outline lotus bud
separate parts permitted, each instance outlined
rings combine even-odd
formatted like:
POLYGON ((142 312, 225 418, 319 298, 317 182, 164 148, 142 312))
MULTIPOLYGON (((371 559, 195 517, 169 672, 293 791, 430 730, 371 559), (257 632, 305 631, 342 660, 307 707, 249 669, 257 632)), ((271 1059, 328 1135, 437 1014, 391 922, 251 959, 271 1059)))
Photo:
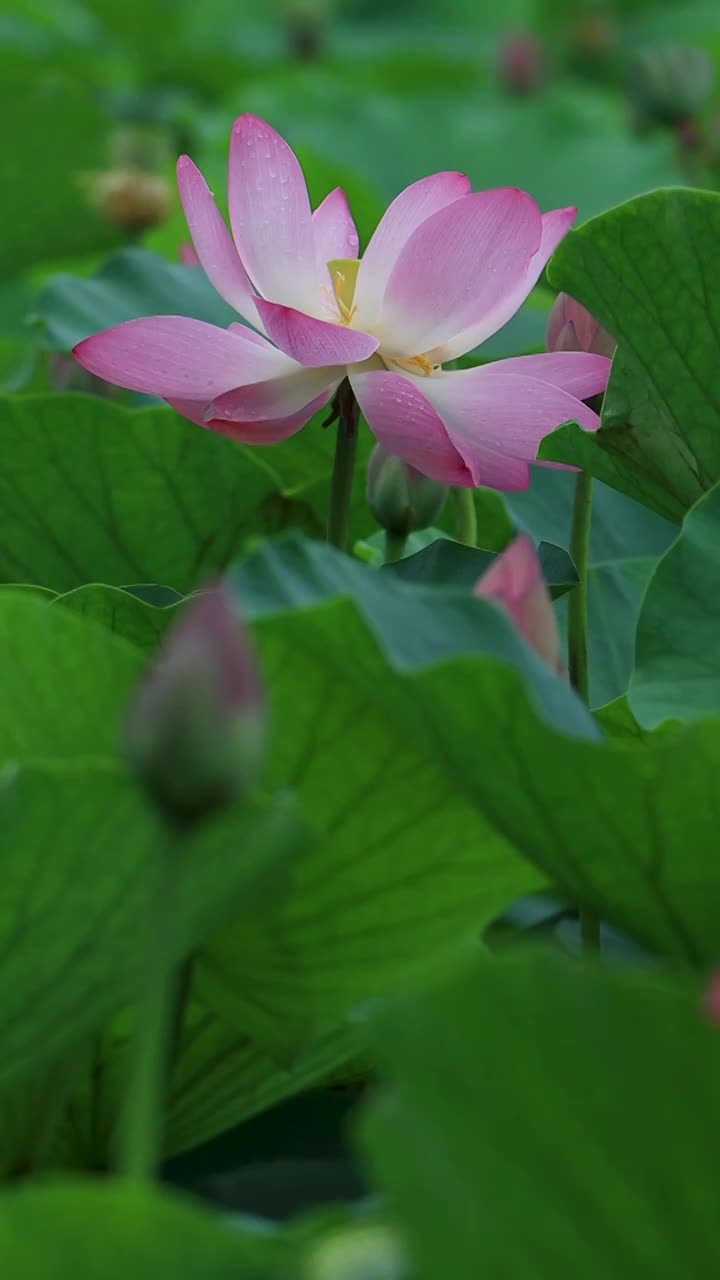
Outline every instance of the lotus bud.
POLYGON ((706 52, 699 48, 669 45, 640 50, 631 61, 626 74, 626 90, 638 125, 660 124, 676 126, 694 118, 710 99, 714 88, 715 74, 712 61, 706 52))
POLYGON ((402 538, 412 532, 432 525, 443 509, 449 492, 448 486, 430 479, 377 444, 370 455, 367 472, 367 501, 374 518, 383 529, 394 537, 402 538))
POLYGON ((258 674, 243 627, 233 611, 225 590, 217 585, 191 601, 134 696, 126 721, 124 739, 125 754, 155 805, 172 825, 185 829, 240 800, 252 786, 262 763, 265 732, 265 709, 258 674))
POLYGON ((178 253, 179 258, 182 265, 193 266, 200 265, 200 260, 192 244, 188 242, 182 242, 179 246, 178 253))
POLYGON ((493 601, 505 611, 528 644, 537 651, 546 662, 558 672, 562 670, 559 634, 550 596, 544 580, 543 571, 532 541, 527 535, 521 534, 496 558, 475 584, 474 593, 477 597, 493 601))
POLYGON ((164 177, 147 173, 141 170, 124 169, 92 175, 89 182, 90 200, 97 212, 106 220, 134 234, 164 221, 168 215, 171 203, 171 188, 164 177))
POLYGON ((615 349, 615 342, 585 307, 565 293, 560 293, 556 298, 549 314, 546 333, 546 349, 551 352, 560 351, 584 351, 608 357, 612 356, 615 349))
POLYGON ((706 988, 703 994, 702 1003, 705 1016, 710 1023, 716 1026, 720 1026, 720 970, 716 970, 712 975, 706 988))
POLYGON ((509 92, 518 95, 532 94, 540 88, 544 79, 544 60, 542 46, 536 38, 529 34, 515 34, 506 38, 500 48, 498 60, 498 67, 501 83, 509 92))

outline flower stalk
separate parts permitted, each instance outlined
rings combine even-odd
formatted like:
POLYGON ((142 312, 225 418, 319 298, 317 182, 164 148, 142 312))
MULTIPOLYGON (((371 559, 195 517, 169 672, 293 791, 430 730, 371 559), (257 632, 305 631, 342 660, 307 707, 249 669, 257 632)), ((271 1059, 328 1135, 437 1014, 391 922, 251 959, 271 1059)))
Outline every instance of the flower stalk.
MULTIPOLYGON (((571 528, 570 552, 578 573, 578 582, 568 598, 568 670, 570 682, 580 697, 587 703, 589 698, 589 678, 587 624, 587 584, 589 543, 592 509, 592 476, 581 470, 576 479, 571 528)), ((583 905, 580 909, 580 927, 582 950, 587 953, 594 953, 600 949, 600 921, 596 911, 583 905)))
POLYGON ((459 487, 452 490, 454 510, 454 528, 456 540, 471 546, 475 546, 477 541, 477 522, 473 490, 469 488, 459 487))
POLYGON ((165 1097, 169 1076, 168 1058, 174 1023, 177 1017, 179 966, 175 946, 174 923, 177 917, 177 886, 182 836, 176 829, 171 832, 158 851, 154 885, 148 910, 146 930, 144 990, 131 1050, 131 1072, 126 1109, 118 1156, 118 1173, 130 1179, 143 1182, 153 1179, 162 1156, 165 1097))
POLYGON ((330 502, 327 532, 327 541, 342 551, 347 551, 349 535, 349 521, 358 433, 359 408, 349 381, 345 379, 336 392, 331 413, 324 426, 337 421, 336 443, 331 484, 330 502))
POLYGON ((402 559, 405 555, 407 540, 407 535, 393 533, 386 530, 384 544, 384 563, 391 563, 402 559))

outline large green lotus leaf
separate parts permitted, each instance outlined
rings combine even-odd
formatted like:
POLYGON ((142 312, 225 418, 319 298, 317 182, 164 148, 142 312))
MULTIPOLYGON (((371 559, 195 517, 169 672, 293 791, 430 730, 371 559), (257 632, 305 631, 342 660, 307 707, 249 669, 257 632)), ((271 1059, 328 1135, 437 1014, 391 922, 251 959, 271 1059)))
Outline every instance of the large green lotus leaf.
POLYGON ((301 1036, 304 1019, 315 1033, 354 1005, 444 966, 476 938, 484 925, 528 885, 528 868, 468 803, 466 781, 451 765, 410 673, 465 652, 477 655, 467 695, 475 723, 464 744, 472 769, 488 747, 486 713, 516 663, 543 712, 566 733, 593 737, 593 725, 571 691, 521 643, 500 610, 461 591, 418 587, 381 575, 324 546, 292 540, 263 546, 233 571, 231 580, 253 629, 268 688, 274 731, 267 786, 292 786, 316 841, 295 862, 291 879, 248 919, 238 918, 210 947, 203 968, 203 992, 229 1017, 283 1053, 283 1039, 301 1036))
POLYGON ((92 396, 70 394, 0 399, 0 439, 4 460, 0 484, 3 524, 0 542, 0 581, 37 582, 60 592, 92 581, 119 585, 147 582, 166 583, 185 593, 221 569, 240 551, 246 538, 276 517, 264 514, 276 493, 277 482, 261 461, 262 450, 248 451, 217 435, 193 426, 168 409, 130 410, 92 396))
POLYGON ((101 627, 47 603, 45 597, 10 589, 0 592, 0 650, 4 658, 0 668, 0 768, 6 762, 45 760, 103 761, 116 766, 122 713, 141 672, 142 655, 120 636, 111 635, 101 627))
POLYGON ((97 1280, 125 1280, 130 1273, 139 1280, 258 1280, 262 1276, 275 1274, 273 1240, 265 1240, 262 1234, 233 1226, 197 1203, 174 1198, 153 1188, 121 1181, 95 1182, 66 1181, 44 1186, 27 1184, 0 1196, 0 1253, 10 1275, 27 1280, 58 1280, 67 1275, 97 1280))
POLYGON ((101 266, 93 276, 86 278, 64 273, 51 277, 39 294, 33 309, 33 317, 43 323, 46 340, 51 347, 66 351, 95 332, 126 321, 155 314, 179 314, 224 327, 240 318, 212 288, 201 268, 169 262, 158 254, 140 248, 129 248, 117 253, 101 266))
MULTIPOLYGON (((656 559, 668 546, 676 534, 676 526, 645 507, 597 481, 594 485, 588 576, 588 622, 591 705, 598 707, 626 693, 633 667, 636 623, 643 591, 656 559)), ((528 491, 506 496, 506 504, 518 526, 526 529, 537 539, 547 539, 561 546, 569 546, 571 517, 575 478, 566 472, 534 467, 528 491)), ((566 608, 562 602, 557 608, 565 638, 566 608)))
POLYGON ((638 621, 636 668, 630 690, 630 704, 641 725, 651 728, 667 718, 683 719, 720 711, 720 485, 716 485, 689 511, 676 540, 659 562, 649 582, 638 621))
POLYGON ((0 115, 15 126, 5 129, 0 163, 0 189, 3 194, 3 233, 0 248, 0 279, 12 278, 28 266, 47 260, 52 261, 117 244, 119 233, 90 209, 83 176, 104 167, 106 137, 111 124, 109 118, 82 84, 56 73, 38 74, 30 60, 13 67, 5 55, 0 78, 0 115))
POLYGON ((531 951, 511 959, 479 963, 443 989, 413 997, 375 1016, 373 1048, 386 1066, 391 1081, 362 1122, 361 1138, 400 1227, 405 1231, 421 1280, 476 1280, 481 1274, 523 1280, 529 1276, 598 1280, 627 1276, 672 1280, 681 1275, 714 1276, 720 1266, 720 1247, 716 1227, 715 1170, 720 1159, 720 1124, 715 1103, 720 1062, 720 1036, 702 1018, 697 990, 666 975, 594 968, 531 951))
MULTIPOLYGON (((656 557, 665 551, 677 534, 677 526, 635 501, 602 483, 596 482, 593 486, 591 529, 589 553, 591 563, 597 565, 620 561, 630 557, 656 557)), ((505 504, 516 526, 529 532, 537 542, 545 541, 569 548, 575 476, 565 471, 533 466, 528 490, 503 495, 505 504)))
MULTIPOLYGON (((538 708, 545 717, 564 731, 587 737, 594 737, 592 721, 565 681, 558 679, 519 636, 502 611, 461 587, 437 588, 399 580, 397 574, 380 573, 326 545, 291 535, 272 542, 265 542, 234 567, 229 576, 245 616, 256 621, 328 601, 350 597, 390 663, 397 670, 416 669, 455 654, 478 652, 515 665, 521 670, 538 708)), ((296 622, 288 615, 286 625, 291 628, 296 622)))
MULTIPOLYGON (((592 707, 600 707, 625 694, 629 686, 634 666, 636 625, 644 590, 656 563, 653 557, 629 557, 597 564, 591 562, 588 567, 588 650, 590 674, 589 700, 592 707)), ((567 601, 561 601, 558 607, 563 640, 567 633, 567 601)))
MULTIPOLYGON (((289 1097, 327 1079, 359 1051, 362 1041, 358 1026, 339 1020, 329 1031, 298 1046, 279 1064, 277 1056, 242 1030, 218 1016, 217 1012, 193 994, 186 1016, 167 1101, 164 1129, 164 1154, 167 1159, 196 1148, 289 1097)), ((116 1134, 127 1085, 127 1043, 126 1018, 121 1026, 108 1030, 88 1071, 75 1073, 75 1085, 47 1156, 48 1167, 106 1168, 112 1162, 116 1134)))
MULTIPOLYGON (((13 1081, 36 1071, 101 1022, 136 991, 146 963, 136 933, 152 889, 157 847, 169 837, 117 757, 122 714, 137 675, 142 656, 125 641, 89 621, 29 596, 4 592, 0 597, 0 646, 3 656, 0 696, 0 803, 3 837, 0 859, 4 887, 0 915, 0 1032, 3 1042, 0 1082, 13 1081)), ((262 896, 268 892, 264 877, 269 866, 291 854, 302 835, 287 804, 276 811, 249 806, 230 813, 193 836, 178 867, 177 948, 182 952, 199 944, 213 926, 226 919, 262 871, 262 896)))
MULTIPOLYGON (((110 1015, 139 991, 146 966, 141 946, 142 924, 153 887, 158 846, 168 837, 130 779, 106 762, 6 766, 0 784, 3 839, 0 861, 4 886, 0 925, 0 1032, 3 1042, 0 1083, 4 1087, 18 1083, 59 1058, 85 1035, 99 1030, 110 1015)), ((296 847, 296 831, 289 813, 248 809, 230 815, 193 838, 177 868, 176 945, 180 952, 195 948, 244 901, 247 906, 268 869, 296 847)))
POLYGON ((524 688, 507 672, 486 689, 476 659, 464 658, 415 674, 416 706, 423 733, 432 736, 447 765, 497 832, 538 865, 570 899, 594 906, 603 917, 652 948, 696 966, 716 959, 719 921, 720 875, 716 851, 718 821, 716 777, 720 768, 720 719, 714 718, 671 733, 601 743, 573 740, 542 725, 530 708, 524 688))
MULTIPOLYGON (((385 566, 385 571, 395 575, 403 581, 421 585, 454 586, 464 587, 470 592, 495 558, 494 553, 448 539, 435 537, 428 545, 398 561, 392 561, 385 566)), ((537 549, 545 580, 554 598, 560 597, 577 584, 577 573, 568 553, 561 548, 549 543, 542 543, 537 549)))
POLYGON ((720 234, 720 194, 680 188, 652 192, 599 216, 564 239, 549 268, 552 284, 578 298, 617 339, 619 347, 604 402, 601 431, 590 435, 568 425, 544 440, 539 456, 575 464, 675 521, 720 478, 720 445, 717 370, 720 360, 720 261, 715 250, 720 234))
POLYGON ((133 592, 100 584, 89 584, 55 597, 50 603, 67 609, 80 616, 90 618, 124 638, 142 652, 151 653, 156 649, 168 626, 177 616, 177 603, 159 606, 140 598, 133 592))
MULTIPOLYGON (((419 982, 474 945, 484 925, 519 894, 538 888, 543 882, 469 804, 460 781, 447 766, 439 740, 417 723, 414 685, 392 668, 354 602, 339 599, 256 618, 253 631, 269 689, 271 718, 275 725, 266 783, 273 788, 291 784, 315 840, 296 858, 290 877, 248 916, 241 912, 205 951, 199 977, 201 993, 226 1018, 249 1031, 275 1055, 279 1065, 292 1060, 293 1046, 317 1035, 366 999, 419 982)), ((408 610, 411 629, 438 607, 429 599, 424 614, 408 610)), ((488 661, 483 669, 490 684, 502 665, 488 661)), ((476 689, 478 723, 483 718, 483 693, 476 689)), ((396 624, 407 601, 399 601, 396 624)))

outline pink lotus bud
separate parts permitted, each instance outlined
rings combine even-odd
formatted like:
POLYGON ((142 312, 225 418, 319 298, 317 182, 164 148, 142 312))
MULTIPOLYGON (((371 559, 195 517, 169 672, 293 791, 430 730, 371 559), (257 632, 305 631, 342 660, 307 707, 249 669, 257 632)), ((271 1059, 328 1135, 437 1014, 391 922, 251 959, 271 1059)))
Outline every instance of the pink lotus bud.
POLYGON ((559 636, 550 596, 545 583, 541 565, 530 537, 523 534, 516 537, 494 561, 475 584, 474 594, 482 598, 494 601, 503 608, 526 641, 557 671, 562 671, 559 636))
POLYGON ((193 266, 200 265, 200 260, 192 244, 188 242, 182 242, 179 246, 178 252, 180 261, 183 265, 193 266))
POLYGON ((262 759, 265 724, 264 702, 257 672, 242 625, 233 612, 225 590, 217 585, 191 601, 139 688, 131 704, 125 728, 124 743, 128 759, 153 800, 168 821, 185 828, 243 797, 255 780, 262 759))
POLYGON ((551 352, 560 351, 583 351, 609 357, 613 355, 615 348, 615 343, 611 336, 605 331, 585 307, 565 293, 559 293, 555 300, 548 317, 546 336, 546 349, 551 352))
POLYGON ((506 38, 500 48, 498 62, 499 75, 503 86, 512 93, 521 95, 533 93, 540 88, 544 78, 544 60, 542 46, 536 38, 529 34, 515 34, 506 38))
POLYGON ((720 1026, 720 968, 712 976, 708 985, 703 995, 702 1003, 705 1016, 709 1022, 716 1026, 720 1026))
POLYGON ((377 444, 371 453, 367 471, 367 498, 370 509, 378 524, 393 536, 406 537, 409 533, 432 525, 444 507, 449 491, 447 486, 426 476, 409 464, 388 452, 383 446, 377 444))

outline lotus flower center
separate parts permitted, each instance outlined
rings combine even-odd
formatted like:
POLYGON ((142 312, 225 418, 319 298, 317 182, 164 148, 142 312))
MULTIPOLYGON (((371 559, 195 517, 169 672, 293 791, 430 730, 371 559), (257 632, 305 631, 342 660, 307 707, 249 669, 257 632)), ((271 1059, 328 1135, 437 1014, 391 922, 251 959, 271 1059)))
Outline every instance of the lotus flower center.
POLYGON ((338 317, 338 322, 345 326, 349 326, 357 310, 353 304, 358 270, 360 263, 360 259, 339 259, 327 262, 333 293, 332 297, 326 286, 323 286, 323 291, 333 305, 338 317))
MULTIPOLYGON (((326 286, 322 286, 324 296, 332 308, 335 322, 345 326, 351 325, 357 309, 354 303, 354 296, 360 259, 339 259, 329 261, 327 265, 333 292, 326 286)), ((427 376, 440 369, 440 365, 432 361, 428 354, 421 354, 410 357, 384 357, 381 350, 378 355, 388 369, 400 369, 415 375, 427 376)))

